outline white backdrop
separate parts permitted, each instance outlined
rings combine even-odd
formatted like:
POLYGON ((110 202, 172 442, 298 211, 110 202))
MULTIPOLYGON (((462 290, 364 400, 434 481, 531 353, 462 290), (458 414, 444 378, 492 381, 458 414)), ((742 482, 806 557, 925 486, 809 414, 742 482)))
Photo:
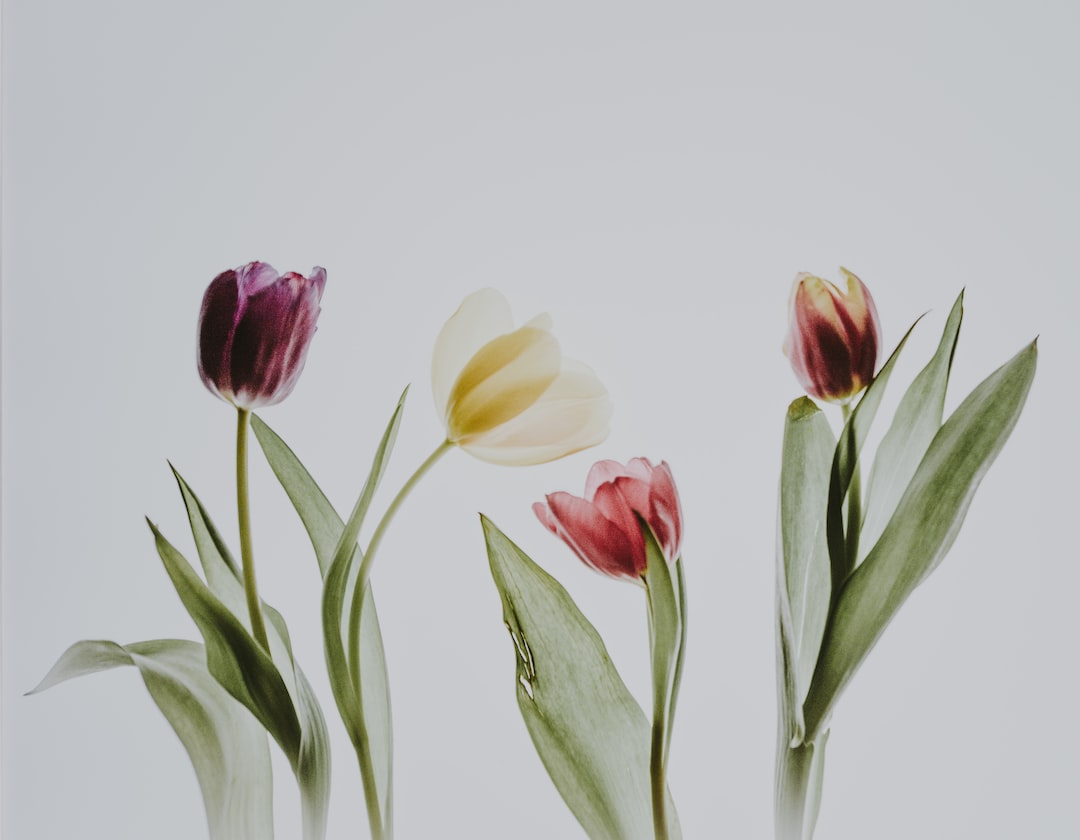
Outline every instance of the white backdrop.
MULTIPOLYGON (((687 837, 769 837, 775 721, 773 602, 775 499, 784 408, 799 390, 780 351, 790 279, 801 269, 836 278, 841 263, 860 275, 874 293, 890 349, 917 315, 929 309, 894 380, 893 401, 933 349, 954 296, 966 286, 967 307, 948 408, 1038 333, 1041 363, 1025 414, 981 489, 949 558, 904 608, 842 699, 833 721, 819 838, 1067 838, 1080 834, 1077 691, 1076 409, 1080 63, 1075 44, 1080 18, 1075 3, 936 2, 779 4, 206 2, 6 0, 3 10, 3 829, 5 838, 196 838, 207 830, 195 778, 184 752, 132 669, 90 677, 24 698, 71 641, 197 636, 155 555, 144 514, 186 551, 191 542, 166 457, 189 479, 235 546, 231 409, 207 394, 195 374, 194 326, 203 289, 218 271, 260 258, 283 270, 328 269, 322 317, 304 376, 290 400, 261 414, 296 449, 340 510, 349 510, 401 386, 415 384, 378 510, 441 435, 429 393, 430 350, 437 331, 465 294, 489 284, 505 292, 521 319, 550 310, 565 351, 595 367, 616 406, 611 438, 596 450, 528 470, 493 467, 452 452, 406 504, 373 570, 395 697, 397 835, 545 838, 581 835, 536 758, 513 700, 514 656, 486 564, 476 511, 483 511, 566 585, 604 636, 629 687, 648 704, 647 640, 641 591, 592 574, 532 518, 530 503, 556 488, 580 492, 592 460, 644 455, 671 463, 684 501, 691 618, 688 660, 672 747, 671 784, 687 837)), ((297 652, 323 701, 336 751, 330 838, 365 837, 359 778, 322 669, 318 571, 299 523, 255 449, 253 504, 261 593, 289 619, 297 652)), ((288 768, 275 749, 277 835, 297 836, 299 804, 288 768)))

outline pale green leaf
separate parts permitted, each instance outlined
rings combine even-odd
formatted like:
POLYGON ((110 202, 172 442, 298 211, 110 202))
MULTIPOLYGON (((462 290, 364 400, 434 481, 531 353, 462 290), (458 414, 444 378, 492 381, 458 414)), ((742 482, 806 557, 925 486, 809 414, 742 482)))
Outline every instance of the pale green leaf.
POLYGON ((801 397, 789 406, 785 423, 780 486, 777 570, 779 684, 783 689, 780 699, 787 724, 786 739, 797 742, 803 737, 802 705, 814 670, 827 617, 830 598, 830 566, 825 524, 831 466, 836 442, 823 412, 809 398, 801 397))
POLYGON ((824 726, 839 695, 909 594, 942 560, 955 539, 977 487, 1008 438, 1019 417, 1035 374, 1037 352, 1034 342, 983 381, 956 410, 936 434, 877 544, 848 580, 839 597, 824 642, 805 707, 807 735, 810 740, 824 726))
POLYGON ((913 381, 901 400, 889 429, 878 447, 865 494, 864 519, 860 534, 859 559, 864 558, 880 537, 905 489, 942 422, 947 385, 963 314, 963 295, 961 291, 948 317, 940 343, 932 359, 913 381))
MULTIPOLYGON (((649 768, 650 726, 641 709, 627 689, 610 660, 602 640, 560 584, 529 559, 488 520, 482 517, 491 571, 502 600, 504 620, 515 646, 517 701, 532 740, 554 784, 590 838, 600 840, 653 840, 649 768)), ((670 838, 682 837, 670 795, 667 806, 670 838)))
MULTIPOLYGON (((321 707, 299 665, 293 658, 293 650, 287 627, 280 613, 262 601, 261 607, 266 619, 272 660, 267 664, 265 654, 249 633, 249 619, 240 571, 199 499, 175 469, 174 473, 186 506, 191 530, 208 583, 203 598, 207 607, 215 611, 214 601, 244 627, 246 638, 242 647, 254 647, 261 655, 249 660, 244 651, 237 651, 239 658, 258 668, 273 668, 273 673, 251 675, 256 682, 279 677, 287 693, 287 700, 300 731, 294 751, 286 747, 285 737, 292 734, 293 721, 284 716, 286 730, 280 734, 266 727, 283 749, 297 779, 303 820, 303 837, 317 840, 325 835, 326 817, 329 807, 330 761, 329 737, 321 707)), ((173 563, 186 585, 200 591, 198 575, 185 573, 174 557, 173 563)), ((194 596, 190 592, 185 603, 190 612, 194 596)), ((228 683, 221 683, 247 705, 228 683)), ((210 646, 204 627, 200 624, 200 630, 210 646)), ((248 706, 258 718, 260 711, 248 706)), ((170 574, 176 584, 177 577, 171 569, 170 574)))
POLYGON ((74 677, 127 665, 137 667, 152 698, 179 737, 191 759, 202 792, 212 840, 266 840, 273 837, 271 768, 266 736, 258 721, 207 672, 204 648, 195 642, 175 640, 156 640, 121 646, 109 641, 82 641, 71 645, 32 693, 41 691, 74 677))
POLYGON ((392 824, 392 727, 389 687, 383 643, 370 582, 365 587, 360 616, 360 647, 361 695, 358 699, 348 666, 344 640, 347 631, 348 611, 357 583, 361 553, 355 542, 365 515, 388 460, 403 411, 407 391, 402 394, 375 456, 374 462, 350 519, 350 534, 345 534, 345 524, 304 466, 288 446, 258 417, 251 416, 252 428, 271 467, 294 506, 310 538, 324 579, 322 611, 327 670, 338 709, 354 748, 366 755, 373 771, 384 830, 392 824))

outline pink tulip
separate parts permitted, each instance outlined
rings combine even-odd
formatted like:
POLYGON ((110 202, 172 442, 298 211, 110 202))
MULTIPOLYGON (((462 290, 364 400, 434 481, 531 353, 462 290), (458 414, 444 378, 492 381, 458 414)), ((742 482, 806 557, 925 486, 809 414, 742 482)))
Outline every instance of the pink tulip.
POLYGON ((789 329, 783 348, 799 382, 810 396, 829 402, 847 403, 872 381, 877 361, 880 329, 876 308, 869 292, 859 278, 842 268, 847 281, 847 291, 843 292, 833 284, 813 275, 801 273, 796 276, 789 302, 789 329))
POLYGON ((303 369, 309 345, 315 332, 326 275, 324 269, 316 266, 308 279, 292 271, 280 276, 270 265, 253 262, 239 268, 221 273, 210 284, 203 299, 198 328, 198 366, 200 377, 210 391, 240 409, 247 410, 280 402, 291 393, 303 369))
POLYGON ((668 563, 672 563, 679 557, 682 527, 679 498, 669 466, 665 461, 655 468, 646 458, 635 458, 625 465, 609 460, 598 461, 591 469, 586 480, 585 499, 563 492, 546 495, 546 502, 535 503, 532 508, 542 524, 562 539, 586 565, 609 576, 641 582, 647 563, 645 543, 636 513, 649 525, 668 563))

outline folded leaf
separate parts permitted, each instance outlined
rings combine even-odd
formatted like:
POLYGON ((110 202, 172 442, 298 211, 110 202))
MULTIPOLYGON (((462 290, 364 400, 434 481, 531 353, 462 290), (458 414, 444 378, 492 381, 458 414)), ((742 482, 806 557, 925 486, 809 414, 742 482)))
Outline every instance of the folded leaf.
POLYGON ((276 659, 272 659, 251 635, 236 611, 244 612, 242 589, 236 592, 235 565, 221 550, 225 547, 204 510, 181 477, 177 476, 192 521, 192 529, 205 564, 215 572, 206 572, 229 601, 231 608, 199 577, 184 557, 150 524, 160 556, 183 604, 204 638, 208 670, 221 685, 259 720, 285 753, 296 776, 301 795, 305 840, 320 840, 324 836, 329 800, 330 768, 330 747, 324 717, 299 667, 293 661, 287 631, 279 614, 265 607, 272 650, 276 659))
MULTIPOLYGON (((560 584, 542 570, 486 518, 482 519, 491 571, 502 600, 504 619, 515 646, 517 701, 535 747, 557 789, 590 838, 598 840, 653 840, 649 767, 651 726, 616 671, 599 636, 560 584)), ((682 837, 670 795, 667 804, 670 838, 682 837)))
POLYGON ((827 616, 830 598, 830 570, 825 520, 828 503, 829 478, 836 442, 823 412, 806 396, 793 401, 788 410, 784 435, 780 488, 777 570, 778 656, 781 711, 787 722, 784 745, 800 742, 803 734, 802 706, 815 667, 827 616))
POLYGON ((109 641, 80 641, 68 649, 32 693, 43 691, 73 677, 128 665, 137 667, 149 692, 183 744, 193 764, 203 796, 212 840, 266 840, 273 837, 271 768, 266 736, 258 721, 208 673, 203 646, 191 641, 157 640, 121 646, 109 641))
POLYGON ((838 696, 910 593, 941 561, 955 540, 977 487, 1008 438, 1019 417, 1031 385, 1036 365, 1036 345, 1032 343, 981 383, 956 410, 936 434, 877 544, 848 580, 841 593, 828 628, 805 707, 807 738, 812 740, 826 724, 838 696))
POLYGON ((962 291, 949 314, 936 354, 915 379, 900 401, 889 429, 878 446, 867 488, 863 525, 860 533, 859 560, 863 559, 874 545, 887 524, 898 502, 942 422, 947 385, 963 314, 963 295, 962 291))

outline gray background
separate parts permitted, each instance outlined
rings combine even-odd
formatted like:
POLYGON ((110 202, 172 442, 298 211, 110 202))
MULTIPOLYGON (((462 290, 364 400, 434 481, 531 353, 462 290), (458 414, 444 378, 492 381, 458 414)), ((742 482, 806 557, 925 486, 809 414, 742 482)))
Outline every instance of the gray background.
MULTIPOLYGON (((967 287, 967 309, 948 407, 1039 332, 1041 364, 1024 418, 982 487, 951 555, 891 626, 835 712, 819 838, 1061 838, 1078 836, 1076 546, 1077 221, 1080 69, 1075 3, 409 3, 255 3, 9 0, 3 6, 3 837, 193 838, 206 834, 197 783, 181 747, 131 670, 86 678, 33 698, 23 697, 71 641, 196 636, 154 553, 144 513, 186 550, 191 545, 166 457, 187 476, 234 544, 231 409, 206 394, 194 371, 194 329, 201 293, 217 271, 259 258, 287 271, 325 265, 330 276, 308 368, 291 400, 262 414, 297 450, 340 510, 350 508, 400 387, 415 384, 386 489, 394 489, 441 437, 427 378, 435 334, 465 294, 488 284, 505 292, 521 319, 550 310, 565 351, 595 367, 617 406, 611 439, 595 450, 531 470, 498 468, 452 452, 407 503, 374 569, 394 689, 398 836, 571 837, 580 833, 536 759, 513 700, 513 654, 487 570, 476 511, 483 510, 565 584, 603 634, 631 690, 648 703, 646 618, 640 590, 593 575, 533 520, 529 503, 558 488, 579 492, 594 458, 643 456, 670 461, 684 498, 691 618, 689 658, 672 748, 671 784, 688 838, 769 836, 774 736, 773 545, 782 415, 799 390, 780 352, 789 282, 800 269, 835 277, 840 263, 861 275, 875 295, 890 348, 919 313, 929 309, 898 370, 892 400, 930 354, 955 294, 967 287)), ((263 596, 282 610, 327 714, 336 755, 330 837, 365 836, 358 774, 323 674, 316 563, 283 495, 257 453, 253 460, 255 540, 263 596)), ((296 836, 299 804, 286 764, 274 750, 278 836, 296 836)))

